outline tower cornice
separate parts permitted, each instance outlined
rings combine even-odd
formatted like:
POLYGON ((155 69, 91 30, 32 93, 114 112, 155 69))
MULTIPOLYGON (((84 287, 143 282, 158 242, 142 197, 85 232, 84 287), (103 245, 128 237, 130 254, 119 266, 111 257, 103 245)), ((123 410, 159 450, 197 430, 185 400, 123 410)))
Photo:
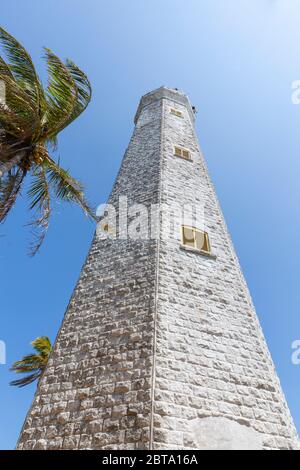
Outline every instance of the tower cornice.
POLYGON ((134 123, 136 124, 143 108, 156 101, 164 99, 168 99, 178 103, 186 107, 190 116, 191 122, 194 123, 195 119, 195 114, 192 106, 188 97, 188 96, 176 89, 169 88, 164 86, 159 88, 144 95, 141 99, 134 119, 134 123))

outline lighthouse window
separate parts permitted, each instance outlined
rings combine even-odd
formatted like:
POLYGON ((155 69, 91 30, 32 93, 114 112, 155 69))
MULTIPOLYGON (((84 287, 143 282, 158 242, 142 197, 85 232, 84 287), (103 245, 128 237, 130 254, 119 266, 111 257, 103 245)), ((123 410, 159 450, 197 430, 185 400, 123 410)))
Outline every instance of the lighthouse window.
POLYGON ((188 247, 190 247, 206 253, 211 253, 209 238, 208 233, 204 231, 197 229, 193 227, 183 226, 182 229, 182 244, 188 247))
POLYGON ((190 151, 181 147, 175 146, 174 149, 174 154, 175 156, 183 158, 187 160, 191 160, 191 156, 190 151))
POLYGON ((172 108, 171 107, 170 113, 171 111, 171 114, 176 116, 179 117, 183 117, 183 116, 182 112, 176 109, 172 108))
POLYGON ((100 222, 97 229, 97 233, 100 238, 107 238, 108 236, 113 237, 117 236, 116 235, 116 231, 115 228, 113 224, 110 225, 110 224, 104 221, 102 223, 100 222))

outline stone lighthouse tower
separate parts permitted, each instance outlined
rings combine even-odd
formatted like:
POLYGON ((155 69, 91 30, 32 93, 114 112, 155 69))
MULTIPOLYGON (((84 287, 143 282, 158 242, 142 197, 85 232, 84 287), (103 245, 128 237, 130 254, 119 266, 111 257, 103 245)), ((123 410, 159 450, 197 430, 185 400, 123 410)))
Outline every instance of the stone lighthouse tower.
POLYGON ((19 449, 290 449, 297 445, 297 435, 244 279, 195 135, 194 122, 195 114, 187 97, 179 91, 163 87, 142 97, 135 118, 135 128, 100 224, 66 313, 46 370, 39 384, 33 403, 25 421, 18 444, 19 449))

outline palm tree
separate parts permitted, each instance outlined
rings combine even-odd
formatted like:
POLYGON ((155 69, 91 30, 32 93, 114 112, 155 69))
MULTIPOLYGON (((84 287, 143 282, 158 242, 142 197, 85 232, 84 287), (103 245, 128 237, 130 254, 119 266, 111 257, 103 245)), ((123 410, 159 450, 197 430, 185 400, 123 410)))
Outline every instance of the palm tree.
POLYGON ((35 350, 37 354, 31 354, 23 357, 23 359, 15 362, 10 370, 19 373, 25 373, 29 375, 17 380, 10 382, 10 385, 14 386, 23 387, 30 384, 36 380, 40 378, 47 364, 50 354, 52 350, 51 342, 47 336, 43 336, 35 339, 31 344, 35 350))
POLYGON ((88 216, 96 218, 85 199, 82 185, 49 154, 57 148, 57 136, 84 111, 90 102, 92 93, 90 83, 86 75, 70 60, 62 61, 49 49, 45 48, 45 55, 48 73, 48 82, 45 88, 38 76, 30 56, 22 45, 0 26, 0 44, 5 54, 6 62, 0 55, 0 82, 5 90, 5 102, 0 101, 0 223, 4 221, 20 193, 24 179, 27 175, 31 176, 31 182, 27 193, 30 199, 30 209, 35 211, 33 219, 30 223, 37 238, 33 244, 31 254, 34 255, 40 247, 47 232, 51 210, 52 197, 78 204, 88 216))

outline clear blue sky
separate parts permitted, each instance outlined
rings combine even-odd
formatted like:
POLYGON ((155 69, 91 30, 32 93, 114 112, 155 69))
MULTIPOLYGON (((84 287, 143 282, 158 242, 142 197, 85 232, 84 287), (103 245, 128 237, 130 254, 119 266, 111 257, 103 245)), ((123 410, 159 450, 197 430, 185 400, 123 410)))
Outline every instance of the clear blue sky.
MULTIPOLYGON (((93 85, 94 99, 86 114, 60 136, 59 154, 62 163, 85 183, 90 200, 96 205, 106 200, 133 129, 133 117, 141 95, 161 85, 180 88, 187 93, 198 110, 197 131, 214 182, 279 375, 296 424, 300 430, 300 366, 291 365, 291 343, 300 337, 299 307, 300 303, 299 199, 300 161, 300 107, 291 103, 291 82, 300 78, 300 5, 298 0, 111 0, 10 0, 1 3, 1 24, 21 41, 31 53, 43 77, 42 46, 47 46, 63 57, 70 57, 87 72, 93 85)), ((10 364, 31 350, 28 342, 40 335, 55 337, 93 235, 93 227, 76 208, 56 205, 48 236, 40 254, 33 259, 26 256, 30 236, 25 224, 27 219, 25 196, 17 205, 6 224, 0 228, 0 269, 1 309, 0 338, 7 343, 7 366, 0 365, 0 449, 13 448, 36 386, 16 390, 7 384, 13 378, 8 369, 10 364)))

